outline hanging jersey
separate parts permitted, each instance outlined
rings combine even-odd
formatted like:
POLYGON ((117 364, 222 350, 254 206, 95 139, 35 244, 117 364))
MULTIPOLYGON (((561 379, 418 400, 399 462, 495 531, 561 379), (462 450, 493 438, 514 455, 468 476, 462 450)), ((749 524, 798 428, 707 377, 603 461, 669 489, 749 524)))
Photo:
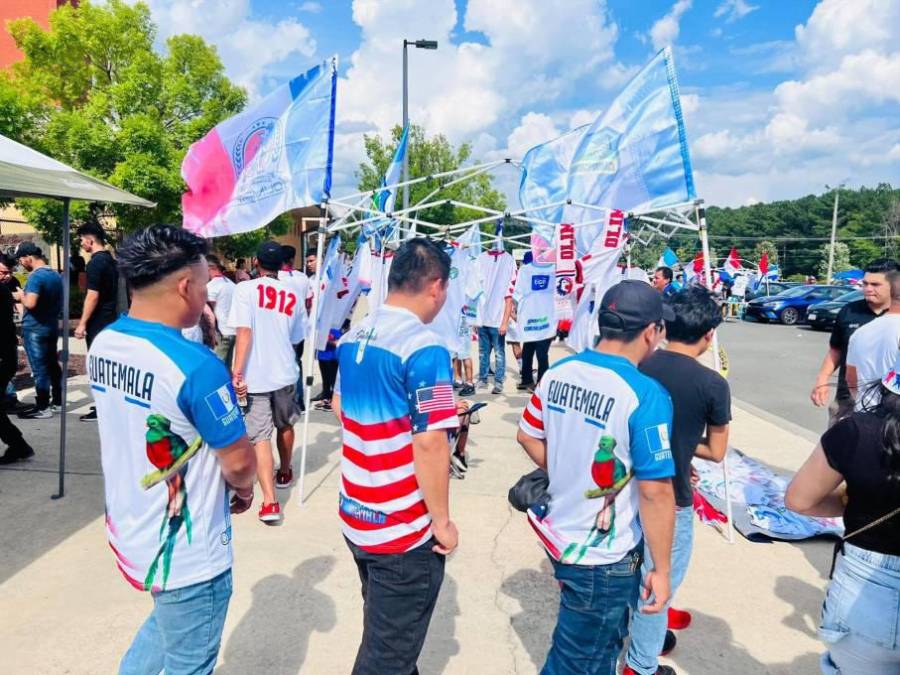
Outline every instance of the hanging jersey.
POLYGON ((471 335, 473 306, 477 303, 482 293, 478 275, 477 257, 472 256, 470 250, 462 247, 454 247, 450 253, 451 267, 446 300, 440 312, 431 325, 431 329, 440 337, 451 354, 468 354, 471 350, 471 335))
POLYGON ((642 535, 639 521, 637 481, 673 477, 674 465, 669 441, 672 418, 672 405, 669 396, 658 382, 644 375, 625 358, 589 350, 558 362, 542 378, 520 419, 520 428, 531 437, 546 440, 550 503, 549 511, 541 517, 533 511, 528 512, 529 521, 549 554, 561 563, 587 565, 611 564, 620 560, 641 541, 642 535))
POLYGON ((278 272, 278 279, 291 288, 296 295, 304 311, 300 312, 300 318, 303 324, 303 330, 304 340, 309 331, 309 316, 306 310, 307 303, 312 297, 312 286, 306 274, 298 270, 282 270, 278 272))
POLYGON ((370 315, 383 304, 387 295, 388 285, 388 280, 393 259, 393 251, 385 249, 384 253, 377 251, 371 253, 371 279, 370 290, 367 297, 368 303, 368 311, 370 315))
POLYGON ((499 328, 503 318, 506 299, 512 297, 511 287, 515 280, 516 270, 515 262, 511 254, 501 251, 486 251, 477 258, 484 292, 480 306, 479 326, 499 328))
POLYGON ((411 312, 385 304, 343 337, 338 347, 339 374, 336 389, 341 398, 343 447, 339 512, 344 535, 356 545, 372 553, 402 553, 424 544, 431 538, 431 519, 415 476, 412 443, 414 433, 456 428, 458 421, 452 386, 452 373, 449 355, 438 337, 411 312))
POLYGON ((232 563, 231 532, 228 495, 214 450, 234 444, 246 431, 225 366, 208 348, 185 340, 177 329, 124 316, 102 331, 94 341, 87 358, 87 370, 97 410, 105 494, 107 536, 118 567, 127 580, 138 590, 171 590, 206 581, 229 569, 232 563))
POLYGON ((532 263, 522 266, 518 273, 514 289, 513 297, 516 303, 516 318, 519 332, 523 342, 534 342, 554 337, 557 331, 556 322, 556 288, 555 265, 550 263, 545 264, 532 263))
POLYGON ((235 288, 235 284, 229 279, 223 276, 210 279, 207 285, 207 295, 209 301, 215 303, 214 312, 216 319, 217 328, 223 336, 234 336, 236 331, 228 325, 231 304, 235 288))
POLYGON ((244 379, 250 393, 268 393, 296 383, 299 373, 293 346, 305 339, 305 301, 293 288, 277 278, 261 277, 239 283, 234 294, 229 322, 233 328, 250 328, 252 336, 251 348, 244 370, 244 379))

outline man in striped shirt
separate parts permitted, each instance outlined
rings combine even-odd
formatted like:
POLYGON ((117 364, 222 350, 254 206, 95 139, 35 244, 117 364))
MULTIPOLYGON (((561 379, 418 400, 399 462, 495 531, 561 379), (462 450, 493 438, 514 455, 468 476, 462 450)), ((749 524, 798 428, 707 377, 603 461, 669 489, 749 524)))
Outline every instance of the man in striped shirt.
POLYGON ((440 338, 428 328, 446 300, 451 260, 435 242, 416 237, 404 243, 397 252, 389 274, 387 299, 381 306, 344 336, 338 347, 339 374, 332 405, 343 426, 342 476, 339 511, 344 535, 358 567, 364 603, 364 630, 353 671, 354 675, 393 673, 400 675, 418 672, 416 664, 443 579, 445 557, 457 547, 458 533, 449 516, 448 496, 450 451, 447 432, 458 426, 450 357, 440 338))

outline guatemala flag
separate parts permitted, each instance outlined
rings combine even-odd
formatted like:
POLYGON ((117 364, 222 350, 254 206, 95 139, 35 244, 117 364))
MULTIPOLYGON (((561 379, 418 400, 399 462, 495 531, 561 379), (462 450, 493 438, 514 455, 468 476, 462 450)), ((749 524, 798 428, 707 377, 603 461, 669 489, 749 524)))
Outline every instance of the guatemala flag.
MULTIPOLYGON (((407 152, 409 126, 407 125, 403 131, 391 162, 381 182, 381 191, 375 194, 373 198, 373 206, 375 213, 369 212, 367 217, 374 217, 378 212, 387 213, 393 211, 398 191, 396 186, 388 188, 400 181, 403 163, 407 152)), ((361 238, 375 238, 374 244, 377 249, 381 249, 385 246, 383 240, 390 239, 395 229, 396 223, 385 218, 378 218, 362 225, 361 238)))
POLYGON ((182 197, 183 227, 203 237, 222 236, 259 229, 287 210, 321 203, 330 196, 333 158, 336 82, 336 65, 334 61, 319 65, 275 90, 263 100, 217 125, 204 137, 190 147, 180 169, 188 190, 182 197))
POLYGON ((663 252, 657 264, 657 267, 667 267, 672 268, 678 264, 678 258, 674 251, 667 247, 663 252))
MULTIPOLYGON (((596 211, 562 203, 567 199, 589 205, 644 213, 691 201, 696 198, 692 169, 671 48, 667 47, 659 52, 634 78, 596 121, 529 150, 523 160, 519 194, 521 203, 530 215, 551 223, 532 225, 546 239, 552 243, 556 223, 576 223, 596 220, 600 214, 596 211)), ((579 231, 577 255, 584 255, 590 247, 589 237, 579 231)), ((592 230, 595 235, 603 229, 601 225, 596 228, 578 228, 592 230)))

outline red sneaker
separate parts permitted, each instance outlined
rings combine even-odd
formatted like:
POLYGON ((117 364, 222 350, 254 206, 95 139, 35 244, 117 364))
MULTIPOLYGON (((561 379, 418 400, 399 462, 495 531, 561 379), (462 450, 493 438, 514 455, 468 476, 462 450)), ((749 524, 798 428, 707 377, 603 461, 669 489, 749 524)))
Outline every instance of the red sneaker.
POLYGON ((668 610, 668 629, 681 630, 688 628, 690 625, 692 620, 692 616, 689 611, 680 610, 670 607, 668 610))
POLYGON ((259 520, 267 524, 273 524, 281 521, 283 517, 279 502, 275 502, 270 504, 263 504, 259 512, 259 520))
POLYGON ((293 471, 291 467, 288 467, 286 471, 279 470, 276 474, 275 484, 277 489, 287 489, 292 486, 294 479, 293 471))

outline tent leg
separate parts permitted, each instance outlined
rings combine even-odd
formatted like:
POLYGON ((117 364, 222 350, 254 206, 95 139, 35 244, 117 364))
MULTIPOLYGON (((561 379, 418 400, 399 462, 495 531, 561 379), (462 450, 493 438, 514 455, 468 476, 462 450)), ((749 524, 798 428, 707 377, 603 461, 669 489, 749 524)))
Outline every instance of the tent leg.
POLYGON ((65 464, 66 442, 67 406, 67 392, 69 348, 70 282, 70 236, 69 217, 70 199, 63 199, 63 220, 62 224, 63 244, 63 316, 62 347, 60 358, 62 371, 61 386, 60 440, 59 451, 58 480, 58 490, 57 494, 52 495, 52 499, 59 499, 65 496, 65 464))
POLYGON ((305 406, 302 437, 300 475, 299 479, 299 502, 301 506, 304 502, 305 494, 304 490, 309 432, 309 421, 311 405, 311 391, 314 379, 313 374, 313 367, 316 339, 318 306, 320 301, 321 285, 321 269, 325 236, 325 229, 321 223, 319 228, 317 240, 317 258, 316 273, 314 279, 314 288, 313 301, 311 309, 311 330, 309 334, 309 342, 307 346, 306 369, 304 399, 305 406))
MULTIPOLYGON (((709 248, 708 231, 705 218, 705 210, 701 207, 696 209, 697 222, 699 229, 704 262, 704 277, 707 289, 712 290, 712 275, 709 248)), ((728 468, 728 455, 727 451, 722 463, 726 502, 727 532, 727 539, 729 543, 734 544, 733 511, 730 489, 730 478, 728 468)), ((715 368, 717 372, 721 369, 721 363, 719 351, 718 331, 713 334, 712 346, 715 368)))

